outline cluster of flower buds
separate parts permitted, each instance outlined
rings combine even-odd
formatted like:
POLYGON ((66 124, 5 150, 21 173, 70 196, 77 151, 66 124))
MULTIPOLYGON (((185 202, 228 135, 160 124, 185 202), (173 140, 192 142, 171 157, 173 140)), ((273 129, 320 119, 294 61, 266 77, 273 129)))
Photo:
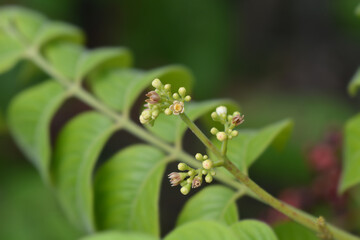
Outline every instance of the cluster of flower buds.
POLYGON ((196 160, 202 161, 202 168, 194 169, 184 163, 179 163, 177 169, 184 172, 173 172, 168 175, 170 180, 171 186, 175 186, 180 185, 181 187, 180 192, 185 195, 189 193, 191 188, 196 188, 201 186, 203 180, 203 176, 205 176, 205 182, 210 183, 213 181, 213 176, 215 175, 215 171, 213 168, 213 161, 209 159, 207 155, 203 155, 198 152, 195 156, 196 160))
POLYGON ((172 115, 170 114, 178 115, 184 112, 184 102, 187 101, 187 102, 191 100, 191 97, 188 95, 186 95, 186 90, 184 87, 180 87, 177 93, 172 93, 170 84, 164 84, 158 79, 152 80, 152 85, 156 90, 151 91, 146 94, 147 99, 146 100, 145 108, 140 115, 139 119, 142 124, 148 124, 153 125, 155 120, 159 115, 159 114, 163 112, 167 115, 172 115))
POLYGON ((219 141, 223 141, 227 139, 232 139, 232 138, 237 136, 238 135, 238 131, 233 129, 237 126, 243 123, 244 121, 244 115, 242 115, 238 112, 233 112, 235 113, 227 115, 227 108, 224 106, 220 106, 216 108, 216 111, 211 114, 212 119, 215 121, 219 122, 224 125, 224 131, 220 131, 216 128, 214 127, 210 130, 211 134, 216 135, 216 136, 219 141))

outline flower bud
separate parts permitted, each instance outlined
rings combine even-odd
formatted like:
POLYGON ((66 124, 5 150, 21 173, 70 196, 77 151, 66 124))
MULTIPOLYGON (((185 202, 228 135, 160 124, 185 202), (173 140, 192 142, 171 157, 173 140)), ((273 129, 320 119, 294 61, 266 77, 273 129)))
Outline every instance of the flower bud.
POLYGON ((203 161, 202 165, 204 169, 207 169, 208 170, 212 168, 213 164, 213 162, 212 161, 208 159, 208 160, 203 161))
POLYGON ((216 108, 216 112, 219 116, 224 115, 228 114, 227 113, 227 108, 224 106, 220 106, 216 108))
POLYGON ((225 132, 218 132, 216 135, 216 136, 219 141, 223 141, 226 140, 227 136, 225 132))
POLYGON ((210 172, 211 175, 214 176, 216 175, 216 172, 213 168, 210 172))
POLYGON ((216 112, 212 112, 211 117, 214 121, 218 120, 218 116, 219 117, 217 113, 216 112))
POLYGON ((166 90, 170 90, 171 88, 171 84, 165 84, 164 89, 166 90))
POLYGON ((180 189, 180 191, 183 195, 187 195, 189 193, 191 185, 189 184, 188 184, 184 186, 180 189))
POLYGON ((171 115, 172 113, 172 111, 168 108, 166 108, 164 112, 166 115, 171 115))
POLYGON ((188 102, 191 101, 191 96, 188 95, 183 99, 188 102))
POLYGON ((156 110, 152 112, 152 117, 155 118, 159 115, 159 110, 156 110))
POLYGON ((173 98, 177 100, 178 99, 180 98, 178 93, 174 93, 173 96, 173 98))
POLYGON ((192 184, 192 188, 196 188, 201 186, 202 182, 202 178, 198 176, 197 176, 193 179, 192 184))
POLYGON ((203 158, 202 154, 198 153, 195 155, 195 159, 200 161, 204 159, 203 158))
POLYGON ((148 120, 151 118, 151 114, 150 110, 146 109, 141 113, 141 117, 142 115, 143 119, 148 120))
POLYGON ((181 97, 184 97, 186 93, 186 89, 184 87, 180 87, 178 90, 179 93, 181 97))
POLYGON ((189 170, 188 173, 189 176, 193 176, 197 173, 193 170, 189 170))
POLYGON ((231 136, 235 137, 238 136, 238 131, 237 130, 233 130, 231 133, 231 136))
POLYGON ((217 128, 213 127, 212 129, 211 127, 210 133, 214 135, 216 135, 219 131, 217 128))
POLYGON ((205 175, 209 172, 206 170, 202 170, 201 174, 202 173, 204 175, 205 175))
POLYGON ((205 160, 209 158, 207 157, 209 156, 205 155, 203 156, 203 160, 205 160))
POLYGON ((162 85, 161 81, 157 78, 158 79, 154 79, 152 82, 152 86, 155 88, 160 88, 162 85))
POLYGON ((183 171, 187 170, 188 168, 188 166, 184 163, 179 163, 178 166, 178 170, 183 171))
POLYGON ((139 120, 141 124, 145 124, 149 121, 147 120, 145 120, 142 115, 140 115, 139 120))
POLYGON ((209 174, 207 176, 206 174, 205 180, 207 183, 211 183, 213 181, 213 177, 209 174))

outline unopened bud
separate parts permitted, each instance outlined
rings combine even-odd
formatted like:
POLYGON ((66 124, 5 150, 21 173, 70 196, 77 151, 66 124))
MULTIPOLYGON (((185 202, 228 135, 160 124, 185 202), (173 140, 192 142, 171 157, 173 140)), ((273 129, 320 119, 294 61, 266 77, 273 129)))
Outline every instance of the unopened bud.
POLYGON ((186 184, 188 185, 183 186, 180 190, 183 195, 187 195, 189 193, 191 185, 190 184, 186 184))
POLYGON ((195 159, 200 161, 204 159, 203 158, 202 154, 198 153, 195 155, 195 159))
POLYGON ((170 90, 171 88, 171 84, 165 84, 164 89, 166 90, 170 90))
POLYGON ((188 102, 191 101, 191 96, 188 95, 183 99, 188 102))
POLYGON ((224 115, 228 114, 227 113, 227 108, 224 106, 220 106, 216 108, 216 112, 219 116, 224 115))
POLYGON ((152 82, 152 86, 155 88, 160 88, 162 85, 161 81, 158 79, 154 79, 152 82))
POLYGON ((188 173, 189 176, 193 176, 197 173, 193 170, 189 170, 188 173))
POLYGON ((210 133, 214 135, 216 135, 219 131, 217 128, 213 127, 212 129, 211 127, 210 133))
POLYGON ((231 136, 235 137, 239 135, 237 134, 240 133, 236 130, 233 130, 231 133, 231 136))
POLYGON ((216 112, 212 112, 211 117, 214 121, 218 120, 218 116, 219 117, 217 113, 216 112))
POLYGON ((171 115, 172 113, 172 111, 168 108, 166 108, 164 112, 166 115, 171 115))
POLYGON ((173 98, 177 100, 178 99, 180 98, 179 95, 180 94, 174 93, 173 96, 173 98))
POLYGON ((205 160, 209 158, 207 157, 209 156, 205 155, 203 156, 203 160, 205 160))
POLYGON ((180 87, 178 91, 181 97, 184 97, 186 93, 186 89, 184 87, 180 87))
POLYGON ((212 168, 213 164, 214 163, 210 160, 204 160, 202 164, 203 168, 208 170, 212 168))
POLYGON ((218 132, 216 135, 216 136, 219 141, 223 141, 226 140, 227 136, 225 132, 218 132))
POLYGON ((205 180, 207 183, 211 183, 213 181, 213 177, 209 174, 207 176, 206 174, 205 180))
POLYGON ((178 170, 183 171, 187 170, 188 168, 188 166, 184 163, 179 163, 178 166, 178 170))
POLYGON ((147 120, 145 120, 142 115, 140 115, 139 120, 141 124, 145 124, 149 121, 147 120))

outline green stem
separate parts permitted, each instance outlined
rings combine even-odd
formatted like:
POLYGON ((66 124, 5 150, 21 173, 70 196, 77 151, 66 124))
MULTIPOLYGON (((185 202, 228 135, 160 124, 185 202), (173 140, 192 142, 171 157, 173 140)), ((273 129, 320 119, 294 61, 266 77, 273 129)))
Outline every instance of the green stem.
MULTIPOLYGON (((55 79, 66 88, 75 96, 95 109, 113 119, 118 123, 123 125, 124 128, 136 136, 162 149, 171 155, 191 165, 196 166, 200 165, 193 157, 188 154, 165 143, 128 119, 104 105, 90 94, 84 90, 76 83, 71 81, 58 72, 49 64, 45 60, 37 51, 31 50, 27 55, 29 59, 34 61, 37 65, 55 79)), ((185 114, 180 114, 181 118, 204 144, 208 148, 221 160, 223 161, 225 168, 231 172, 234 176, 248 187, 250 191, 256 194, 256 197, 298 222, 316 231, 317 229, 315 219, 299 210, 293 208, 278 200, 261 188, 254 182, 250 178, 245 175, 225 157, 222 154, 202 132, 185 114)), ((333 226, 328 225, 336 239, 343 240, 358 240, 360 239, 333 226)), ((216 177, 219 181, 240 190, 245 188, 241 183, 235 181, 223 174, 219 173, 216 177)))
MULTIPOLYGON (((222 154, 195 124, 190 120, 186 114, 181 114, 180 116, 182 120, 186 123, 193 133, 202 141, 204 145, 208 148, 218 157, 224 161, 224 167, 253 193, 255 194, 256 198, 276 209, 280 212, 297 222, 315 231, 318 231, 318 227, 315 218, 299 210, 292 207, 277 199, 263 189, 253 181, 246 175, 239 170, 226 156, 222 156, 222 154)), ((358 240, 359 238, 337 228, 329 224, 328 226, 331 230, 334 237, 339 240, 358 240)))

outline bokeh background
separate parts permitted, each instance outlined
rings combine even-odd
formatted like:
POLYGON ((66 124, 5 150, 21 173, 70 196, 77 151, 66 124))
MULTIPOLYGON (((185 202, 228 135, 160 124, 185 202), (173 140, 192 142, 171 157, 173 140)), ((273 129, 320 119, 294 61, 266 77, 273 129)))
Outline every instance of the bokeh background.
MULTIPOLYGON (((268 0, 264 1, 224 0, 154 0, 0 0, 0 6, 11 5, 20 5, 42 12, 50 18, 71 23, 83 29, 87 36, 87 47, 92 48, 106 45, 129 47, 135 55, 135 67, 146 69, 176 63, 184 64, 192 70, 196 79, 193 97, 198 100, 223 97, 235 99, 241 106, 241 110, 246 116, 245 128, 257 128, 285 118, 292 118, 295 123, 293 135, 283 152, 268 150, 251 169, 252 177, 272 193, 287 201, 312 213, 324 215, 340 226, 357 233, 360 228, 360 223, 354 214, 360 203, 355 191, 348 196, 340 198, 335 195, 341 161, 341 133, 344 122, 359 110, 360 103, 359 98, 349 98, 346 92, 346 86, 360 64, 360 20, 354 12, 359 0, 268 0), (319 190, 327 187, 325 194, 319 190)), ((17 92, 44 79, 44 74, 27 62, 17 65, 12 71, 0 76, 0 239, 75 239, 79 234, 66 221, 50 192, 45 188, 35 170, 24 157, 12 141, 6 126, 6 112, 9 101, 17 92)), ((174 226, 177 214, 188 197, 181 197, 177 189, 170 189, 164 178, 161 199, 163 235, 174 226)), ((261 204, 245 198, 239 201, 240 216, 258 218, 273 223, 283 218, 261 204)), ((52 130, 54 136, 62 125, 73 115, 87 108, 73 99, 67 103, 53 121, 52 130)), ((106 156, 120 148, 138 140, 127 136, 126 142, 121 134, 112 138, 102 154, 106 156)), ((188 146, 189 152, 194 152, 199 145, 188 146)), ((175 167, 169 166, 169 171, 175 167)))

